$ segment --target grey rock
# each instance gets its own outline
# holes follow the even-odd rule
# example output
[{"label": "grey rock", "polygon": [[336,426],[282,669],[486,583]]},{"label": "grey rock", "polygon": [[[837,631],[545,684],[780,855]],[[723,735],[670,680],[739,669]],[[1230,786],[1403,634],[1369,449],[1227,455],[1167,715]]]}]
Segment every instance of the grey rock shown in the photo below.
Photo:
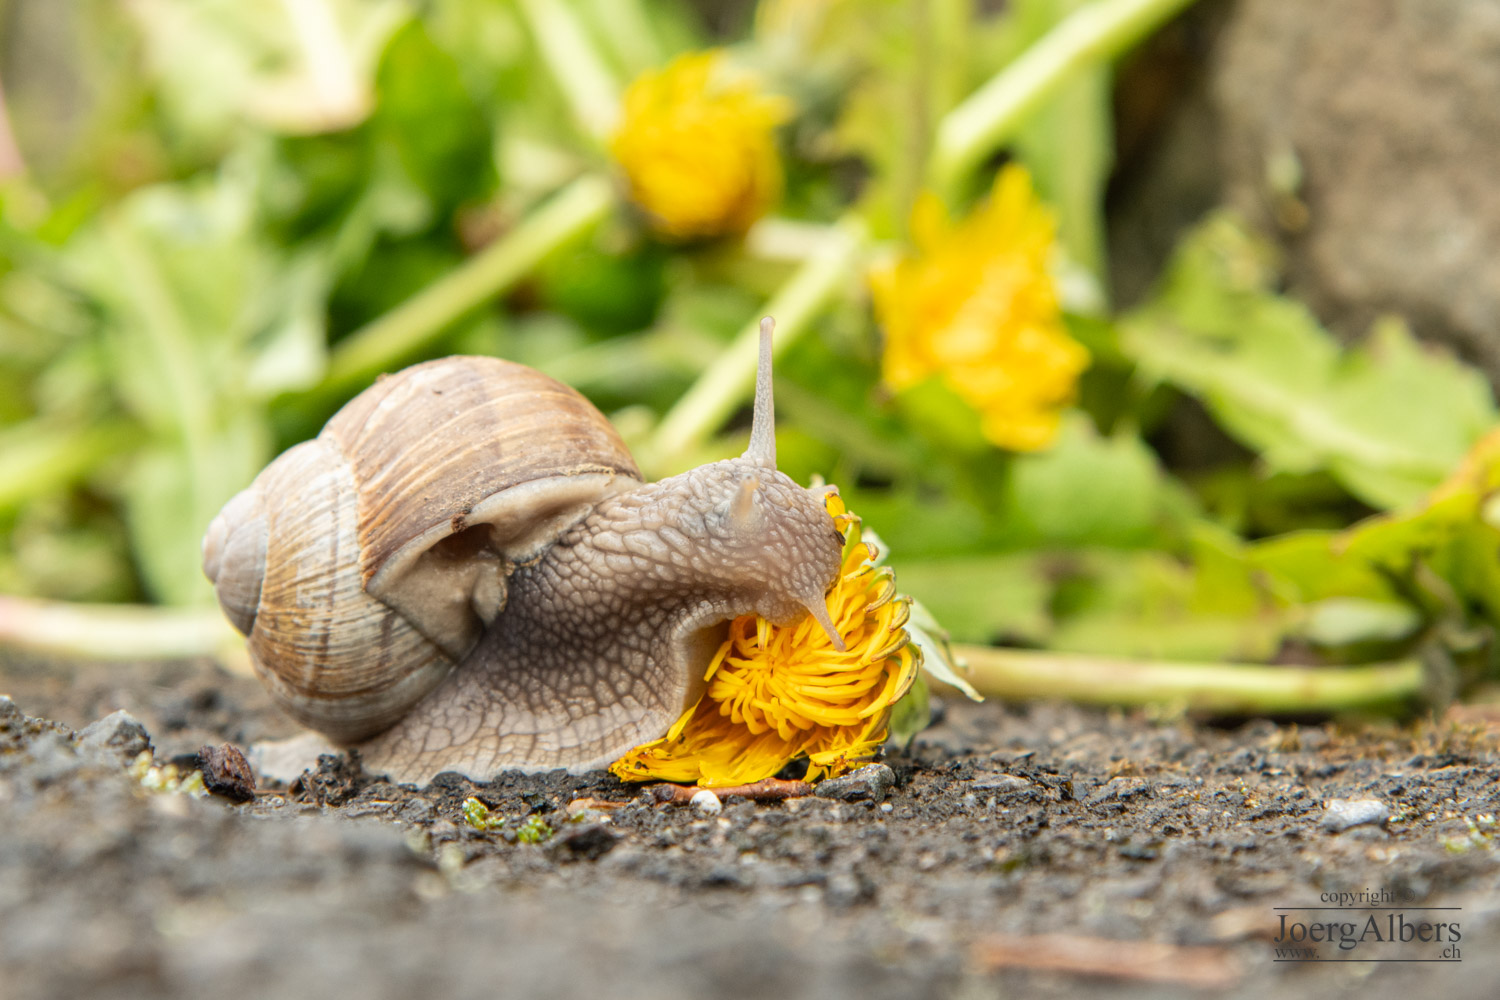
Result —
[{"label": "grey rock", "polygon": [[1032,792],[1036,791],[1030,782],[1023,778],[1007,774],[986,774],[976,777],[973,781],[971,787],[976,791],[987,791],[1004,795]]},{"label": "grey rock", "polygon": [[396,811],[396,817],[403,822],[409,824],[419,824],[431,822],[436,814],[436,809],[431,801],[419,798],[407,798],[399,805]]},{"label": "grey rock", "polygon": [[1446,340],[1483,365],[1494,379],[1500,370],[1500,195],[1492,182],[1500,152],[1500,106],[1492,99],[1500,80],[1500,6],[1478,0],[1381,1],[1375,5],[1348,0],[1325,4],[1288,4],[1272,0],[1248,0],[1239,4],[1225,34],[1214,91],[1224,120],[1223,158],[1232,202],[1246,211],[1279,215],[1265,179],[1275,157],[1292,154],[1300,163],[1308,222],[1286,242],[1315,309],[1355,335],[1377,314],[1392,310],[1409,318],[1420,332]]},{"label": "grey rock", "polygon": [[882,802],[895,784],[895,773],[886,765],[877,763],[864,766],[837,778],[828,779],[815,786],[815,794],[820,797],[848,801],[863,801]]},{"label": "grey rock", "polygon": [[1177,84],[1171,115],[1134,125],[1137,140],[1110,230],[1115,289],[1124,303],[1139,300],[1182,231],[1224,201],[1265,233],[1276,235],[1286,256],[1290,290],[1339,335],[1358,340],[1376,317],[1392,312],[1406,318],[1420,337],[1449,345],[1500,384],[1500,190],[1493,182],[1500,140],[1500,6],[1490,0],[1331,0],[1325,3],[1241,0],[1193,5],[1175,33],[1163,33],[1155,65],[1155,88]]},{"label": "grey rock", "polygon": [[1151,786],[1145,779],[1137,777],[1115,777],[1089,794],[1085,800],[1086,804],[1095,805],[1111,800],[1122,801],[1151,794]]},{"label": "grey rock", "polygon": [[1375,799],[1342,800],[1332,798],[1325,805],[1325,812],[1319,824],[1329,832],[1338,832],[1362,825],[1383,823],[1390,815],[1390,808],[1384,803]]},{"label": "grey rock", "polygon": [[18,724],[24,720],[25,716],[9,696],[0,695],[0,724]]},{"label": "grey rock", "polygon": [[78,741],[81,746],[114,752],[127,761],[134,759],[140,753],[151,749],[149,734],[143,725],[126,711],[118,710],[90,724],[78,733]]}]

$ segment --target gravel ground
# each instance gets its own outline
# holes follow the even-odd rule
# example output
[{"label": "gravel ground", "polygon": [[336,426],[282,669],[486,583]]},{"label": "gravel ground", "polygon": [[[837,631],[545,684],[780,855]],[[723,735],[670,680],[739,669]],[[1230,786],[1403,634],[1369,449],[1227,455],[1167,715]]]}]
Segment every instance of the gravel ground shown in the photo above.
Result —
[{"label": "gravel ground", "polygon": [[[409,996],[814,997],[1179,996],[1403,997],[1436,986],[1445,998],[1493,997],[1500,978],[1500,791],[1496,724],[1478,714],[1403,727],[1251,722],[1231,727],[1067,707],[948,704],[944,719],[881,769],[844,784],[841,797],[667,805],[606,775],[505,775],[487,784],[446,775],[424,789],[389,784],[336,757],[289,788],[263,788],[249,803],[158,789],[167,763],[189,772],[200,745],[248,744],[293,733],[252,682],[194,664],[89,667],[0,660],[0,784],[0,997],[405,997]],[[1350,949],[1302,941],[1322,958],[1378,958],[1404,961],[1275,962],[1281,917],[1293,924],[1351,923],[1364,938]],[[1444,922],[1442,942],[1376,941],[1366,929],[1371,916],[1381,934]],[[115,722],[74,733],[121,707],[148,731],[158,771],[145,773],[140,730]],[[1327,894],[1364,892],[1385,910],[1328,909]],[[479,830],[463,812],[469,799],[483,803],[495,828]],[[1456,946],[1459,962],[1429,961]]]}]

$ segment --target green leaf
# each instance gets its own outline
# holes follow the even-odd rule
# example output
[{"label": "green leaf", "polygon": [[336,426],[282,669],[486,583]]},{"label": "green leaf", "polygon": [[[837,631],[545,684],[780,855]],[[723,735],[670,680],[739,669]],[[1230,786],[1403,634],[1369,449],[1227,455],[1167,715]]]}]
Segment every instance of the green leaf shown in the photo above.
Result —
[{"label": "green leaf", "polygon": [[1473,660],[1477,649],[1481,673],[1500,620],[1500,531],[1492,515],[1500,489],[1500,434],[1492,432],[1480,441],[1456,472],[1423,503],[1399,512],[1371,517],[1343,531],[1304,531],[1254,544],[1244,550],[1244,559],[1282,599],[1304,603],[1307,614],[1305,637],[1316,643],[1333,646],[1386,645],[1426,636],[1440,641],[1456,658]]},{"label": "green leaf", "polygon": [[869,489],[840,482],[840,490],[849,509],[859,514],[866,524],[878,531],[904,560],[909,556],[949,555],[972,551],[977,538],[982,538],[988,527],[987,512],[974,504],[957,498],[948,493],[925,488],[917,484],[903,484],[893,489]]},{"label": "green leaf", "polygon": [[1446,583],[1458,600],[1500,623],[1500,531],[1485,521],[1481,513],[1489,494],[1468,483],[1459,482],[1425,504],[1403,512],[1372,517],[1342,532],[1306,531],[1268,540],[1247,548],[1246,557],[1252,566],[1266,573],[1281,592],[1296,601],[1313,602],[1337,598],[1379,601],[1422,600],[1420,572],[1429,572]]},{"label": "green leaf", "polygon": [[404,0],[322,0],[318,3],[288,4],[275,0],[142,0],[131,6],[144,40],[158,99],[177,133],[195,145],[216,146],[230,139],[238,122],[250,121],[280,131],[303,133],[346,127],[364,118],[370,108],[373,67],[386,38],[410,13]]},{"label": "green leaf", "polygon": [[1283,599],[1293,603],[1307,603],[1336,598],[1374,600],[1391,600],[1397,597],[1386,580],[1368,562],[1346,558],[1343,531],[1303,530],[1288,533],[1247,547],[1245,556],[1252,566],[1265,573],[1272,586]]},{"label": "green leaf", "polygon": [[1162,527],[1172,519],[1179,504],[1152,451],[1134,434],[1122,433],[1110,438],[1100,437],[1086,416],[1075,412],[1067,415],[1056,443],[1046,452],[1014,458],[1005,506],[1004,537],[1010,544],[1036,547],[1149,545],[1162,541]]},{"label": "green leaf", "polygon": [[463,76],[468,90],[477,105],[488,108],[501,105],[512,96],[505,91],[511,78],[527,75],[526,61],[530,45],[514,4],[468,3],[426,4],[422,11],[423,24],[430,38],[451,57]]},{"label": "green leaf", "polygon": [[1012,642],[1042,643],[1052,630],[1047,608],[1054,588],[1035,555],[1010,555],[967,556],[921,560],[902,559],[897,568],[897,582],[903,592],[911,594],[932,611],[932,615],[944,624],[960,642],[989,642],[1001,637]]},{"label": "green leaf", "polygon": [[497,183],[493,154],[493,122],[473,100],[454,58],[431,41],[422,23],[414,19],[395,31],[381,54],[375,81],[376,108],[366,122],[333,134],[289,136],[277,139],[259,194],[270,229],[299,259],[311,254],[320,258],[327,280],[338,288],[335,330],[358,327],[460,262],[463,249],[455,235],[457,213],[492,196]]},{"label": "green leaf", "polygon": [[115,397],[150,436],[137,453],[127,456],[123,490],[132,545],[143,578],[154,597],[173,603],[208,600],[210,593],[199,568],[199,538],[214,514],[266,461],[271,441],[264,408],[266,396],[315,377],[323,366],[323,280],[317,262],[290,263],[256,233],[251,208],[255,178],[226,167],[217,177],[138,190],[77,236],[63,251],[70,281],[96,305],[103,343],[107,345]]},{"label": "green leaf", "polygon": [[1214,550],[1214,542],[1199,538],[1194,563],[1187,564],[1159,552],[1085,553],[1067,573],[1053,602],[1058,623],[1047,646],[1062,651],[1173,660],[1205,661],[1220,660],[1264,661],[1269,660],[1298,621],[1253,579],[1249,568]]},{"label": "green leaf", "polygon": [[309,249],[287,265],[280,277],[280,294],[258,299],[264,314],[252,322],[260,332],[250,342],[252,357],[244,371],[244,389],[255,398],[269,399],[280,393],[309,388],[321,381],[328,367],[327,335],[325,313],[329,278],[327,260],[315,249]]},{"label": "green leaf", "polygon": [[1303,633],[1310,642],[1327,647],[1349,646],[1368,641],[1396,641],[1408,638],[1421,626],[1421,616],[1412,606],[1391,601],[1380,601],[1357,598],[1330,598],[1309,606],[1309,615]]},{"label": "green leaf", "polygon": [[666,257],[659,247],[647,244],[622,253],[608,253],[595,241],[566,249],[545,261],[537,276],[541,296],[549,306],[565,313],[591,329],[606,333],[619,333],[643,329],[654,322],[666,291]]},{"label": "green leaf", "polygon": [[370,123],[374,141],[388,143],[398,151],[405,168],[420,189],[433,201],[437,217],[444,218],[460,203],[487,195],[494,187],[492,124],[483,116],[466,89],[457,62],[431,41],[420,21],[409,21],[393,35],[381,59],[376,82],[379,103]]},{"label": "green leaf", "polygon": [[994,456],[994,449],[980,431],[980,422],[973,408],[953,391],[941,377],[933,376],[900,392],[896,397],[896,405],[907,423],[939,451],[954,454]]},{"label": "green leaf", "polygon": [[[962,674],[967,666],[957,657],[950,643],[948,633],[920,601],[912,600],[910,617],[906,626],[912,642],[920,652],[922,669],[935,680],[956,688],[972,701],[983,701],[982,697]],[[922,693],[925,700],[926,692],[924,684]]]},{"label": "green leaf", "polygon": [[1494,403],[1483,376],[1448,357],[1416,344],[1404,327],[1392,320],[1379,324],[1363,346],[1343,350],[1304,307],[1270,291],[1273,275],[1268,248],[1226,215],[1210,219],[1182,243],[1157,298],[1122,323],[1123,344],[1146,373],[1171,382],[1201,399],[1226,430],[1257,451],[1270,468],[1299,474],[1327,468],[1352,494],[1380,509],[1412,503],[1438,483],[1496,418]]},{"label": "green leaf", "polygon": [[50,425],[41,421],[32,421],[0,429],[0,515],[8,514],[28,500],[63,489],[84,478],[107,459],[137,444],[140,436],[133,428],[110,423],[90,428]]},{"label": "green leaf", "polygon": [[209,440],[209,460],[168,442],[139,452],[124,483],[125,511],[135,560],[150,593],[162,603],[182,605],[209,602],[212,591],[201,570],[201,538],[210,520],[237,489],[255,472],[253,459],[247,462],[247,456],[259,457],[264,449],[264,437],[258,424],[248,420]]}]

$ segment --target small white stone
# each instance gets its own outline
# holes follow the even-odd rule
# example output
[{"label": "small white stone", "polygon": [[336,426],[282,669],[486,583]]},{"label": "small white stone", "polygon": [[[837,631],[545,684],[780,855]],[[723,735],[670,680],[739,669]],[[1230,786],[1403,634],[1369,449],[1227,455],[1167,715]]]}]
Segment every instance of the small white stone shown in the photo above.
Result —
[{"label": "small white stone", "polygon": [[722,802],[715,793],[708,789],[701,789],[691,797],[690,804],[695,810],[706,815],[717,815],[722,809]]},{"label": "small white stone", "polygon": [[1346,800],[1332,799],[1325,802],[1325,812],[1321,820],[1321,827],[1331,832],[1339,832],[1357,826],[1368,824],[1382,824],[1390,817],[1390,808],[1379,800],[1372,799]]}]

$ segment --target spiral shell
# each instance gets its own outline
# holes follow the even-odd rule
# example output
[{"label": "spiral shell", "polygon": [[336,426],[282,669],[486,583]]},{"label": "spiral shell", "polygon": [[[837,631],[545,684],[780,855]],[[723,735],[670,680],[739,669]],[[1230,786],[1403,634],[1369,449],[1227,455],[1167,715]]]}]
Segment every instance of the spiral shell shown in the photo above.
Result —
[{"label": "spiral shell", "polygon": [[641,476],[623,443],[603,415],[574,390],[525,366],[485,357],[453,357],[421,364],[380,380],[334,415],[317,438],[289,449],[225,506],[204,537],[204,567],[227,617],[246,635],[254,664],[278,703],[297,719],[338,742],[358,742],[390,726],[443,679],[505,607],[505,579],[514,563],[532,558],[605,497],[639,485]]}]

